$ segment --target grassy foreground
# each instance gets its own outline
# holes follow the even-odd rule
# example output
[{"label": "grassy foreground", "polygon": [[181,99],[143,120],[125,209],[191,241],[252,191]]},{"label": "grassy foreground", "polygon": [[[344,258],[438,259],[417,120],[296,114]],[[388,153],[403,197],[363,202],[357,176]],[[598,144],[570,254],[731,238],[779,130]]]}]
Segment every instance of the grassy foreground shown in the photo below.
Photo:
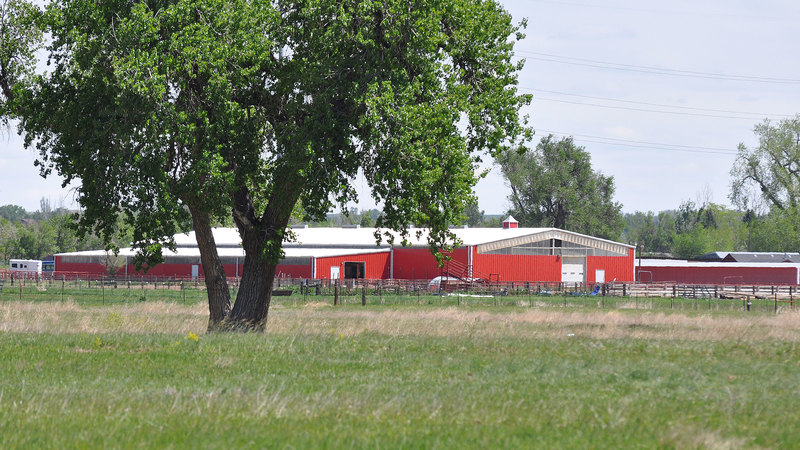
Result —
[{"label": "grassy foreground", "polygon": [[800,387],[800,314],[758,315],[657,313],[637,311],[480,310],[454,307],[333,307],[322,304],[272,308],[267,335],[203,335],[207,313],[204,307],[162,303],[86,307],[72,303],[4,302],[0,308],[0,448],[126,447],[271,448],[352,448],[572,447],[785,448],[800,442],[800,410],[796,405]]}]

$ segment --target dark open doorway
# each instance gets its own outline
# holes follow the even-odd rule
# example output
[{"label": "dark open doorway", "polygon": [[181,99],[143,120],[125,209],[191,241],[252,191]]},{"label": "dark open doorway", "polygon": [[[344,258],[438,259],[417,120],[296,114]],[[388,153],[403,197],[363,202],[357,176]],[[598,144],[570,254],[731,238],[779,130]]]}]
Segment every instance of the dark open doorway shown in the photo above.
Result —
[{"label": "dark open doorway", "polygon": [[344,262],[344,279],[361,279],[365,278],[365,262]]}]

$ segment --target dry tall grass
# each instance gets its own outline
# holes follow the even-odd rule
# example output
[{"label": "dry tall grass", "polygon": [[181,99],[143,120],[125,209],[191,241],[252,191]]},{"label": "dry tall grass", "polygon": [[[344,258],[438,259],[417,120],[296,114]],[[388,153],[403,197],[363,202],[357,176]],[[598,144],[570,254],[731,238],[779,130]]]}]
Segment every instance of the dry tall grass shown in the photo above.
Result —
[{"label": "dry tall grass", "polygon": [[156,333],[182,334],[204,330],[207,326],[208,310],[204,305],[188,307],[171,303],[154,302],[131,305],[117,305],[102,307],[84,307],[73,302],[55,303],[5,302],[0,305],[0,332],[37,333],[87,333],[91,334],[120,332],[145,334]]},{"label": "dry tall grass", "polygon": [[[754,314],[710,314],[706,315],[637,311],[567,311],[530,309],[496,312],[452,307],[437,309],[338,309],[325,304],[310,304],[302,308],[272,307],[267,330],[270,334],[291,335],[312,335],[331,334],[349,336],[371,333],[393,336],[470,337],[513,337],[622,339],[730,340],[734,339],[755,340],[800,341],[800,312],[785,311],[778,315]],[[0,332],[33,333],[149,333],[182,334],[206,330],[208,312],[205,305],[186,306],[159,302],[101,307],[85,307],[72,303],[43,303],[8,302],[0,304]]]}]

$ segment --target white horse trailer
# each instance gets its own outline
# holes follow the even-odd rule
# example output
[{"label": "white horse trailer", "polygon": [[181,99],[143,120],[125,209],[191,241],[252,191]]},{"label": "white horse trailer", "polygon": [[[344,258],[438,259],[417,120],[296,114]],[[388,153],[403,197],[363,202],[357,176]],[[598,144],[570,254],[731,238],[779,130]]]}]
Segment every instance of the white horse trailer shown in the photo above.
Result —
[{"label": "white horse trailer", "polygon": [[39,260],[11,259],[10,262],[10,272],[36,273],[41,273],[43,266],[43,261]]}]

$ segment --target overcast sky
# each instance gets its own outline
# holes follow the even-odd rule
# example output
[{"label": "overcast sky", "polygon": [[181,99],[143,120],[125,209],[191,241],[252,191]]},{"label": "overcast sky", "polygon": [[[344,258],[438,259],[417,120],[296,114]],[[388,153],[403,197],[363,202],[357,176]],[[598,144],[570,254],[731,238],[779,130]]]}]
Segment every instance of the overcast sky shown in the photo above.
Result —
[{"label": "overcast sky", "polygon": [[[594,168],[615,178],[616,197],[625,212],[676,209],[681,202],[709,196],[713,202],[728,204],[729,174],[739,142],[754,144],[753,126],[767,117],[777,120],[800,113],[800,2],[789,0],[742,1],[730,0],[651,2],[603,0],[549,1],[542,0],[500,0],[517,20],[528,18],[527,38],[517,45],[517,56],[527,61],[519,80],[522,91],[534,94],[533,104],[527,110],[538,139],[550,133],[573,137],[591,153]],[[5,130],[0,142],[0,204],[17,204],[33,212],[43,196],[53,203],[74,206],[71,194],[61,189],[59,178],[42,180],[33,164],[34,154],[24,149],[12,130]],[[477,188],[481,209],[490,214],[500,214],[508,208],[508,190],[496,169]],[[375,206],[365,201],[360,207]]]}]

